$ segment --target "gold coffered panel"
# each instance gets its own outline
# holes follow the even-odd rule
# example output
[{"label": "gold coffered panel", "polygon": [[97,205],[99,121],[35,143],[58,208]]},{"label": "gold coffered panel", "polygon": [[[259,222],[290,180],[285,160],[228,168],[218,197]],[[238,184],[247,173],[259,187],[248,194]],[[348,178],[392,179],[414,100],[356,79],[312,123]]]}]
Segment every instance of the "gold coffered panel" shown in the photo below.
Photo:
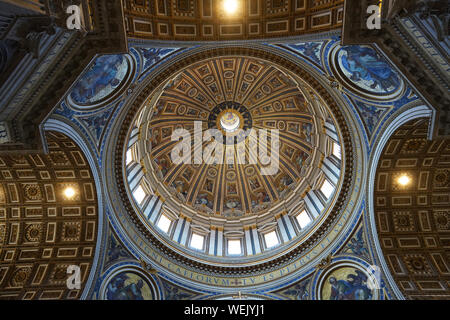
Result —
[{"label": "gold coffered panel", "polygon": [[342,27],[343,15],[343,1],[327,0],[323,1],[315,0],[238,0],[235,13],[227,13],[224,9],[224,0],[158,0],[154,1],[134,0],[124,0],[124,8],[127,31],[129,37],[148,39],[194,41],[203,41],[281,37],[332,30]]},{"label": "gold coffered panel", "polygon": [[[88,277],[92,265],[96,243],[98,223],[97,202],[94,180],[86,159],[81,150],[72,141],[62,134],[54,132],[46,132],[49,150],[49,154],[5,155],[0,157],[0,299],[79,299]],[[66,283],[68,277],[67,268],[71,265],[80,266],[81,276],[81,289],[68,290]],[[74,192],[73,196],[67,197],[64,192],[70,187]]]},{"label": "gold coffered panel", "polygon": [[379,162],[375,183],[374,206],[379,240],[388,266],[400,290],[409,299],[449,298],[450,263],[449,265],[450,231],[450,140],[446,139],[427,140],[428,119],[410,121],[398,129],[387,143]]}]

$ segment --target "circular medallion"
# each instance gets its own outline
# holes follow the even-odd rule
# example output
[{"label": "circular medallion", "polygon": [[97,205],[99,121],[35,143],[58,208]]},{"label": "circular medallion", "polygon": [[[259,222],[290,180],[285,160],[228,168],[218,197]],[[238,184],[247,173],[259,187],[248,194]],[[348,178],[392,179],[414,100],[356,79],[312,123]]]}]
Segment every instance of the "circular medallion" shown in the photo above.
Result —
[{"label": "circular medallion", "polygon": [[232,181],[234,181],[236,178],[236,172],[234,171],[228,171],[226,175],[227,180]]},{"label": "circular medallion", "polygon": [[157,287],[153,279],[151,279],[145,275],[138,269],[133,267],[123,268],[117,270],[108,276],[103,282],[101,290],[101,298],[104,300],[158,300],[159,298]]},{"label": "circular medallion", "polygon": [[252,167],[247,167],[245,170],[245,172],[247,176],[251,176],[255,174],[255,169]]},{"label": "circular medallion", "polygon": [[134,71],[134,61],[129,55],[103,55],[98,57],[94,60],[89,68],[74,85],[71,92],[68,96],[68,103],[76,108],[87,109],[108,103],[124,90],[125,83],[129,82]]},{"label": "circular medallion", "polygon": [[217,170],[213,168],[209,168],[211,169],[208,169],[208,176],[212,177],[212,178],[216,177],[217,173]]},{"label": "circular medallion", "polygon": [[180,105],[177,109],[177,114],[181,115],[185,114],[186,110],[186,106],[184,105]]},{"label": "circular medallion", "polygon": [[248,82],[253,82],[255,78],[254,77],[253,75],[249,74],[245,74],[244,76],[244,80]]},{"label": "circular medallion", "polygon": [[377,267],[369,265],[366,261],[355,257],[340,256],[333,259],[329,266],[323,270],[319,270],[315,275],[313,281],[313,287],[316,288],[315,298],[321,300],[377,300],[382,298],[382,283]]},{"label": "circular medallion", "polygon": [[213,82],[215,78],[213,77],[215,76],[210,76],[212,75],[208,76],[204,78],[204,82],[205,84],[209,84]]},{"label": "circular medallion", "polygon": [[368,286],[368,277],[366,273],[358,268],[352,267],[341,267],[330,272],[324,281],[321,291],[321,300],[372,300],[373,296],[372,290]]},{"label": "circular medallion", "polygon": [[275,102],[274,105],[274,109],[277,111],[281,111],[282,109],[282,104],[279,102]]},{"label": "circular medallion", "polygon": [[224,78],[229,79],[234,77],[234,73],[231,71],[226,71],[224,74]]},{"label": "circular medallion", "polygon": [[337,46],[331,50],[331,55],[330,60],[338,76],[347,87],[358,94],[370,98],[378,100],[388,100],[397,98],[403,91],[404,87],[404,83],[399,74],[395,72],[386,59],[372,47],[368,46],[348,45],[350,46]]},{"label": "circular medallion", "polygon": [[193,97],[197,95],[198,91],[196,88],[193,88],[188,91],[188,95],[189,97]]}]

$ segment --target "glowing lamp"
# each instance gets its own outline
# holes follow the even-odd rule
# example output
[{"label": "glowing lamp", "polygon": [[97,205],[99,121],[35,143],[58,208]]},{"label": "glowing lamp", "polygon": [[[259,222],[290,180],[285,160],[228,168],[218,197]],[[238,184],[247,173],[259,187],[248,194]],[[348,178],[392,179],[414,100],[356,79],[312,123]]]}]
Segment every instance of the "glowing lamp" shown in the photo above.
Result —
[{"label": "glowing lamp", "polygon": [[70,199],[74,197],[76,192],[75,193],[75,189],[72,187],[66,187],[68,188],[64,189],[64,194],[66,198]]},{"label": "glowing lamp", "polygon": [[228,14],[232,14],[236,13],[236,12],[238,8],[238,0],[224,0],[223,3],[223,7],[226,13]]},{"label": "glowing lamp", "polygon": [[402,186],[407,186],[411,181],[410,177],[405,174],[404,174],[400,176],[397,180],[398,183]]}]

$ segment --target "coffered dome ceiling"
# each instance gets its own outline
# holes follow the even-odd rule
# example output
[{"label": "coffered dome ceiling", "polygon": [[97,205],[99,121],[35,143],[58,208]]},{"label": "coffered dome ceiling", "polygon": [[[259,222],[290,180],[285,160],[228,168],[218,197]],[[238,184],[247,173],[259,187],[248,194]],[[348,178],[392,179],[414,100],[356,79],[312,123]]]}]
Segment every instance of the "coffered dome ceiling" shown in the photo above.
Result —
[{"label": "coffered dome ceiling", "polygon": [[[151,132],[151,142],[150,161],[157,178],[179,201],[200,212],[230,218],[263,212],[297,189],[300,195],[308,185],[307,177],[311,177],[313,169],[320,159],[317,147],[320,142],[317,136],[317,125],[321,126],[296,83],[275,67],[256,59],[230,57],[211,60],[194,65],[184,71],[173,81],[169,83],[155,104],[155,112],[149,114],[145,124]],[[171,152],[176,142],[171,140],[171,133],[178,128],[183,128],[191,132],[192,144],[194,144],[194,124],[195,120],[201,120],[203,130],[210,128],[226,131],[234,141],[223,141],[227,145],[226,164],[199,164],[175,165],[171,160]],[[260,158],[253,164],[234,165],[238,162],[238,156],[246,145],[234,144],[244,139],[245,133],[232,137],[236,128],[251,129],[280,129],[279,148],[280,163],[278,174],[262,175]],[[248,150],[247,156],[254,159],[259,156]]]},{"label": "coffered dome ceiling", "polygon": [[[335,202],[343,179],[342,172],[341,136],[332,114],[320,96],[305,82],[285,68],[262,59],[249,56],[221,55],[194,63],[175,73],[146,99],[129,129],[123,160],[128,193],[141,221],[161,242],[198,257],[233,260],[245,256],[251,260],[282,252],[302,239],[309,236],[313,229],[321,224]],[[181,142],[179,132],[186,136],[189,152],[176,152],[184,162],[174,160],[174,151]],[[205,136],[209,128],[226,135],[222,142]],[[222,154],[210,151],[215,142],[223,148]],[[267,132],[267,142],[262,138],[261,131]],[[265,145],[268,151],[265,155],[260,154]],[[198,140],[195,132],[200,133]]]}]

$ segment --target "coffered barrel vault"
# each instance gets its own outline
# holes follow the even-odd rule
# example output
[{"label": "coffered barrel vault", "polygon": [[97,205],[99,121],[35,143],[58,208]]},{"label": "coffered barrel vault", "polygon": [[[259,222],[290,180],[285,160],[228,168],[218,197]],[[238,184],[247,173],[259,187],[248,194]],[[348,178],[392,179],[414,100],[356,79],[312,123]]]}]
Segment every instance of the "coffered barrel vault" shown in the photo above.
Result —
[{"label": "coffered barrel vault", "polygon": [[[74,142],[62,134],[54,132],[46,132],[49,155],[7,155],[0,157],[0,168],[1,172],[0,183],[0,241],[1,245],[0,256],[0,297],[4,299],[76,299],[80,298],[90,272],[94,257],[97,235],[97,196],[93,177],[87,161],[82,152]],[[72,265],[80,267],[80,275],[81,285],[79,289],[69,290],[67,286],[67,268]]]},{"label": "coffered barrel vault", "polygon": [[450,139],[427,140],[429,122],[427,118],[411,121],[401,126],[389,139],[380,158],[376,174],[374,200],[375,216],[379,240],[385,259],[394,278],[402,293],[409,299],[427,299],[435,297],[449,298],[448,284],[450,279],[449,249],[450,245]]},{"label": "coffered barrel vault", "polygon": [[237,11],[233,14],[227,14],[224,8],[224,0],[160,0],[154,1],[132,0],[124,0],[125,19],[128,36],[135,38],[184,41],[188,40],[205,41],[267,38],[288,36],[332,30],[342,26],[344,1],[328,0],[243,0],[237,1]]},{"label": "coffered barrel vault", "polygon": [[[36,154],[24,155],[1,155],[0,163],[0,299],[79,299],[86,284],[93,262],[96,246],[98,222],[98,210],[96,190],[92,173],[88,163],[80,148],[70,139],[61,133],[47,132],[46,136],[49,149],[49,155]],[[67,289],[67,268],[72,265],[80,267],[81,286],[77,289]]]}]

